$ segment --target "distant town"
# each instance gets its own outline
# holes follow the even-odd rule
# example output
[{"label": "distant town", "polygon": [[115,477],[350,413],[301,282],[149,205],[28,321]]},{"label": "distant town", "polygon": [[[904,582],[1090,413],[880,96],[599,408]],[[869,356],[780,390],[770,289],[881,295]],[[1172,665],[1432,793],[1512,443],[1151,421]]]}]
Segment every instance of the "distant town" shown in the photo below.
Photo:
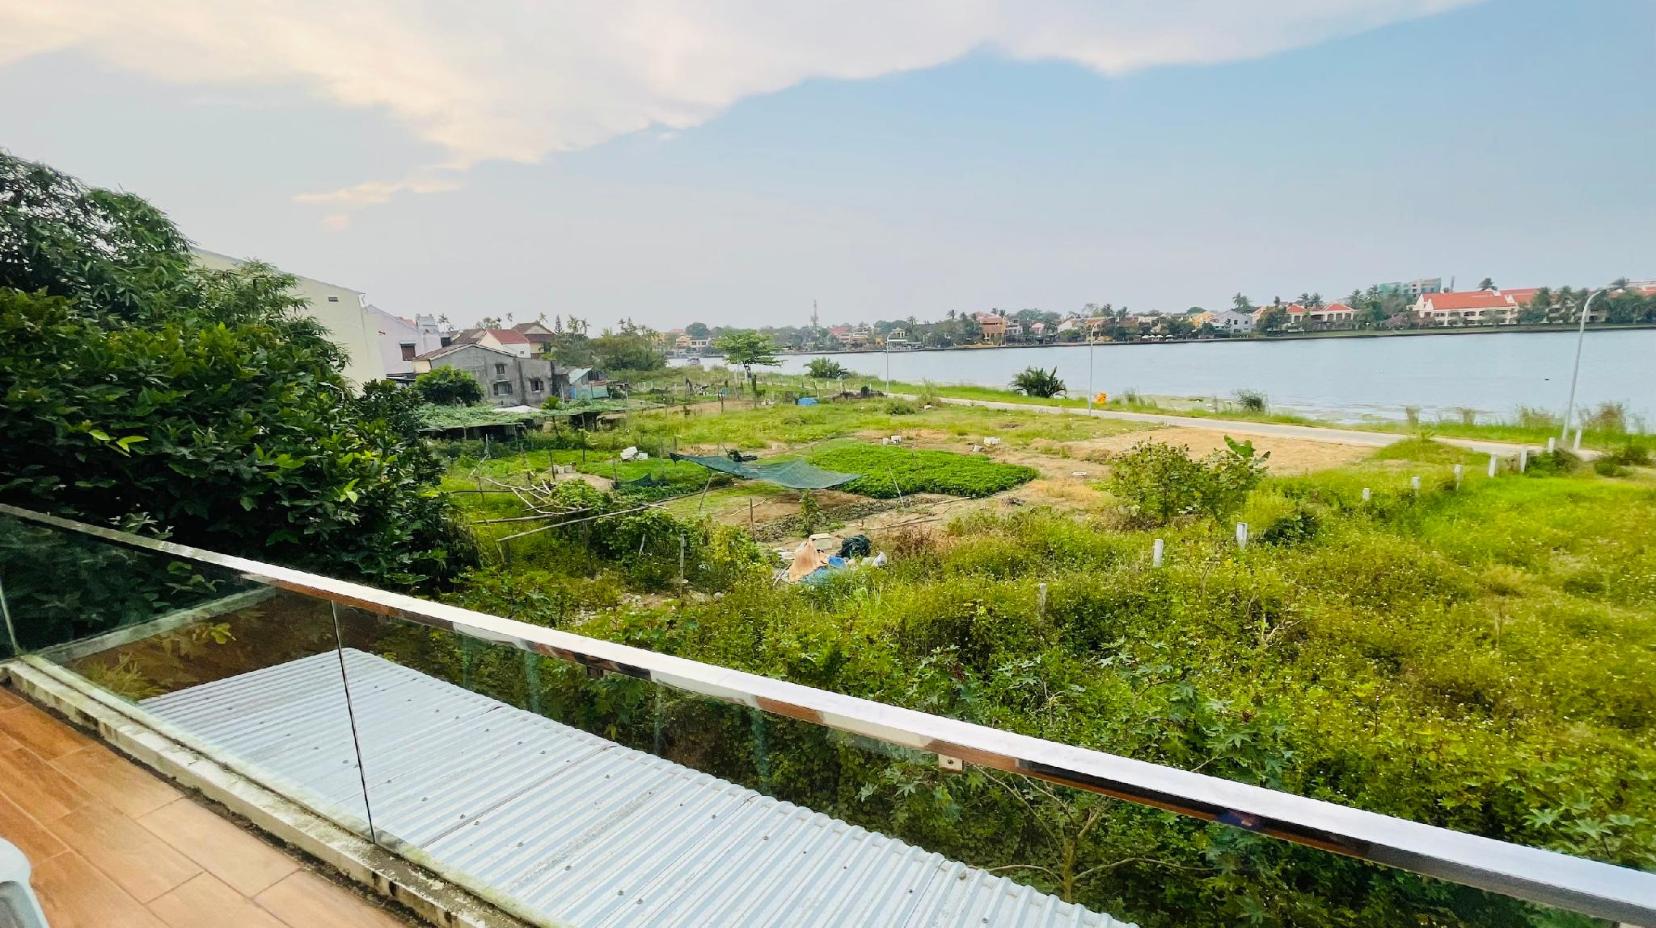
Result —
[{"label": "distant town", "polygon": [[[813,317],[807,325],[760,328],[782,350],[803,352],[932,349],[1110,342],[1125,343],[1366,331],[1378,334],[1423,329],[1576,324],[1590,289],[1564,286],[1503,289],[1487,278],[1473,291],[1447,291],[1440,277],[1378,284],[1331,303],[1315,292],[1258,304],[1240,292],[1221,310],[1194,306],[1182,312],[1139,312],[1109,304],[1090,304],[1068,314],[1037,309],[948,312],[942,320],[924,322],[915,318],[821,325]],[[1622,280],[1615,281],[1592,305],[1588,324],[1656,325],[1656,280]],[[727,329],[695,322],[663,333],[670,353],[681,358],[717,353],[717,338]]]}]

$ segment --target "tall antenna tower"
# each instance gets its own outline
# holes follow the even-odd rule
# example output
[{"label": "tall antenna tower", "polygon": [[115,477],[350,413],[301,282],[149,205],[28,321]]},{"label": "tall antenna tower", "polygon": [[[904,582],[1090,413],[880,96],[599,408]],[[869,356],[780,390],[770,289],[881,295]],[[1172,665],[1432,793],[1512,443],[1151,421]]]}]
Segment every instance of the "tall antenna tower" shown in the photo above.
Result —
[{"label": "tall antenna tower", "polygon": [[813,306],[810,319],[812,330],[819,328],[819,323],[817,301],[813,298]]}]

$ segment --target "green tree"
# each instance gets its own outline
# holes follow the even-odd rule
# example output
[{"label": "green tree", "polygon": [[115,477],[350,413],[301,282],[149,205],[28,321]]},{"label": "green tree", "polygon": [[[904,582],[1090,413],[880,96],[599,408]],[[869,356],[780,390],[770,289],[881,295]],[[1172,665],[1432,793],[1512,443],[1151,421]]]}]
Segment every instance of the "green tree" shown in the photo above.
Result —
[{"label": "green tree", "polygon": [[440,367],[418,375],[415,379],[414,388],[418,395],[426,402],[438,405],[471,405],[481,402],[483,395],[482,387],[475,377],[458,368]]},{"label": "green tree", "polygon": [[685,327],[685,333],[694,338],[705,338],[709,336],[710,329],[705,323],[699,322],[693,322]]},{"label": "green tree", "polygon": [[1234,310],[1238,312],[1247,313],[1252,311],[1254,307],[1248,297],[1239,292],[1232,297],[1232,305]]},{"label": "green tree", "polygon": [[1288,318],[1287,311],[1279,305],[1272,305],[1263,309],[1258,318],[1256,326],[1259,330],[1268,333],[1280,331],[1286,325]]},{"label": "green tree", "polygon": [[716,340],[715,346],[724,356],[728,363],[742,367],[752,389],[756,391],[756,377],[753,371],[754,366],[776,366],[780,363],[775,346],[769,337],[753,331],[739,330],[725,333]]},{"label": "green tree", "polygon": [[355,398],[341,372],[344,357],[319,323],[303,314],[291,278],[257,263],[217,272],[193,264],[182,235],[165,216],[137,197],[86,188],[68,175],[0,153],[0,392],[0,426],[11,452],[0,456],[0,499],[92,522],[165,529],[182,542],[404,587],[449,577],[476,557],[470,536],[453,518],[452,504],[435,492],[441,469],[416,431],[417,395],[386,384],[370,384]]},{"label": "green tree", "polygon": [[590,342],[596,364],[606,371],[627,371],[644,372],[660,370],[666,367],[666,355],[649,335],[636,332],[602,335]]},{"label": "green tree", "polygon": [[1478,289],[1482,291],[1493,291],[1497,289],[1491,277],[1485,277],[1479,282]]},{"label": "green tree", "polygon": [[1015,376],[1012,382],[1012,389],[1032,397],[1051,398],[1065,391],[1066,386],[1056,373],[1056,366],[1049,371],[1034,367],[1029,367]]}]

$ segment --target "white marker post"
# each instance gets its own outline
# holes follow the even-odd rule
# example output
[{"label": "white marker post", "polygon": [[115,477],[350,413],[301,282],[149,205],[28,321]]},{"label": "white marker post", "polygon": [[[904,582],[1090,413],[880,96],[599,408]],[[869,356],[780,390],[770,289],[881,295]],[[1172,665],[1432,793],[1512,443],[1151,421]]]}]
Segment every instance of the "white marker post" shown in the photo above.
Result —
[{"label": "white marker post", "polygon": [[1371,489],[1367,487],[1362,488],[1361,497],[1362,501],[1366,503],[1371,501]]},{"label": "white marker post", "polygon": [[1456,463],[1453,468],[1455,487],[1458,491],[1460,489],[1463,481],[1464,473],[1464,465]]},{"label": "white marker post", "polygon": [[1421,487],[1421,478],[1417,475],[1411,477],[1410,484],[1411,490],[1418,495]]},{"label": "white marker post", "polygon": [[1152,566],[1156,568],[1160,568],[1163,562],[1164,548],[1164,543],[1163,539],[1158,538],[1153,541],[1152,552]]},{"label": "white marker post", "polygon": [[1573,450],[1578,452],[1581,450],[1581,446],[1583,434],[1583,429],[1578,427],[1574,433]]},{"label": "white marker post", "polygon": [[1489,457],[1487,472],[1488,477],[1493,478],[1497,475],[1499,464],[1499,459],[1497,455],[1492,453]]},{"label": "white marker post", "polygon": [[1528,449],[1526,448],[1520,450],[1518,462],[1518,472],[1523,473],[1527,472]]},{"label": "white marker post", "polygon": [[1037,617],[1043,619],[1047,601],[1048,587],[1047,582],[1039,582],[1038,587]]},{"label": "white marker post", "polygon": [[1549,436],[1547,440],[1547,453],[1552,455],[1556,450],[1556,437]]},{"label": "white marker post", "polygon": [[1239,549],[1245,549],[1247,545],[1249,532],[1247,523],[1239,522],[1236,526],[1236,539]]}]

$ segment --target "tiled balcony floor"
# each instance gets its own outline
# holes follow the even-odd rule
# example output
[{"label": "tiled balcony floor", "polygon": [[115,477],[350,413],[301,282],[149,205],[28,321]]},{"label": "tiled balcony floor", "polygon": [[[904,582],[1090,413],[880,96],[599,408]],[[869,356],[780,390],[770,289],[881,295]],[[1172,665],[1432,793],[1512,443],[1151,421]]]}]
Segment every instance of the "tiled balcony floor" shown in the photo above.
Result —
[{"label": "tiled balcony floor", "polygon": [[52,928],[198,928],[234,925],[240,928],[393,928],[410,924],[219,815],[172,786],[19,697],[14,691],[0,686],[0,836],[22,849],[33,865],[33,883]]}]

